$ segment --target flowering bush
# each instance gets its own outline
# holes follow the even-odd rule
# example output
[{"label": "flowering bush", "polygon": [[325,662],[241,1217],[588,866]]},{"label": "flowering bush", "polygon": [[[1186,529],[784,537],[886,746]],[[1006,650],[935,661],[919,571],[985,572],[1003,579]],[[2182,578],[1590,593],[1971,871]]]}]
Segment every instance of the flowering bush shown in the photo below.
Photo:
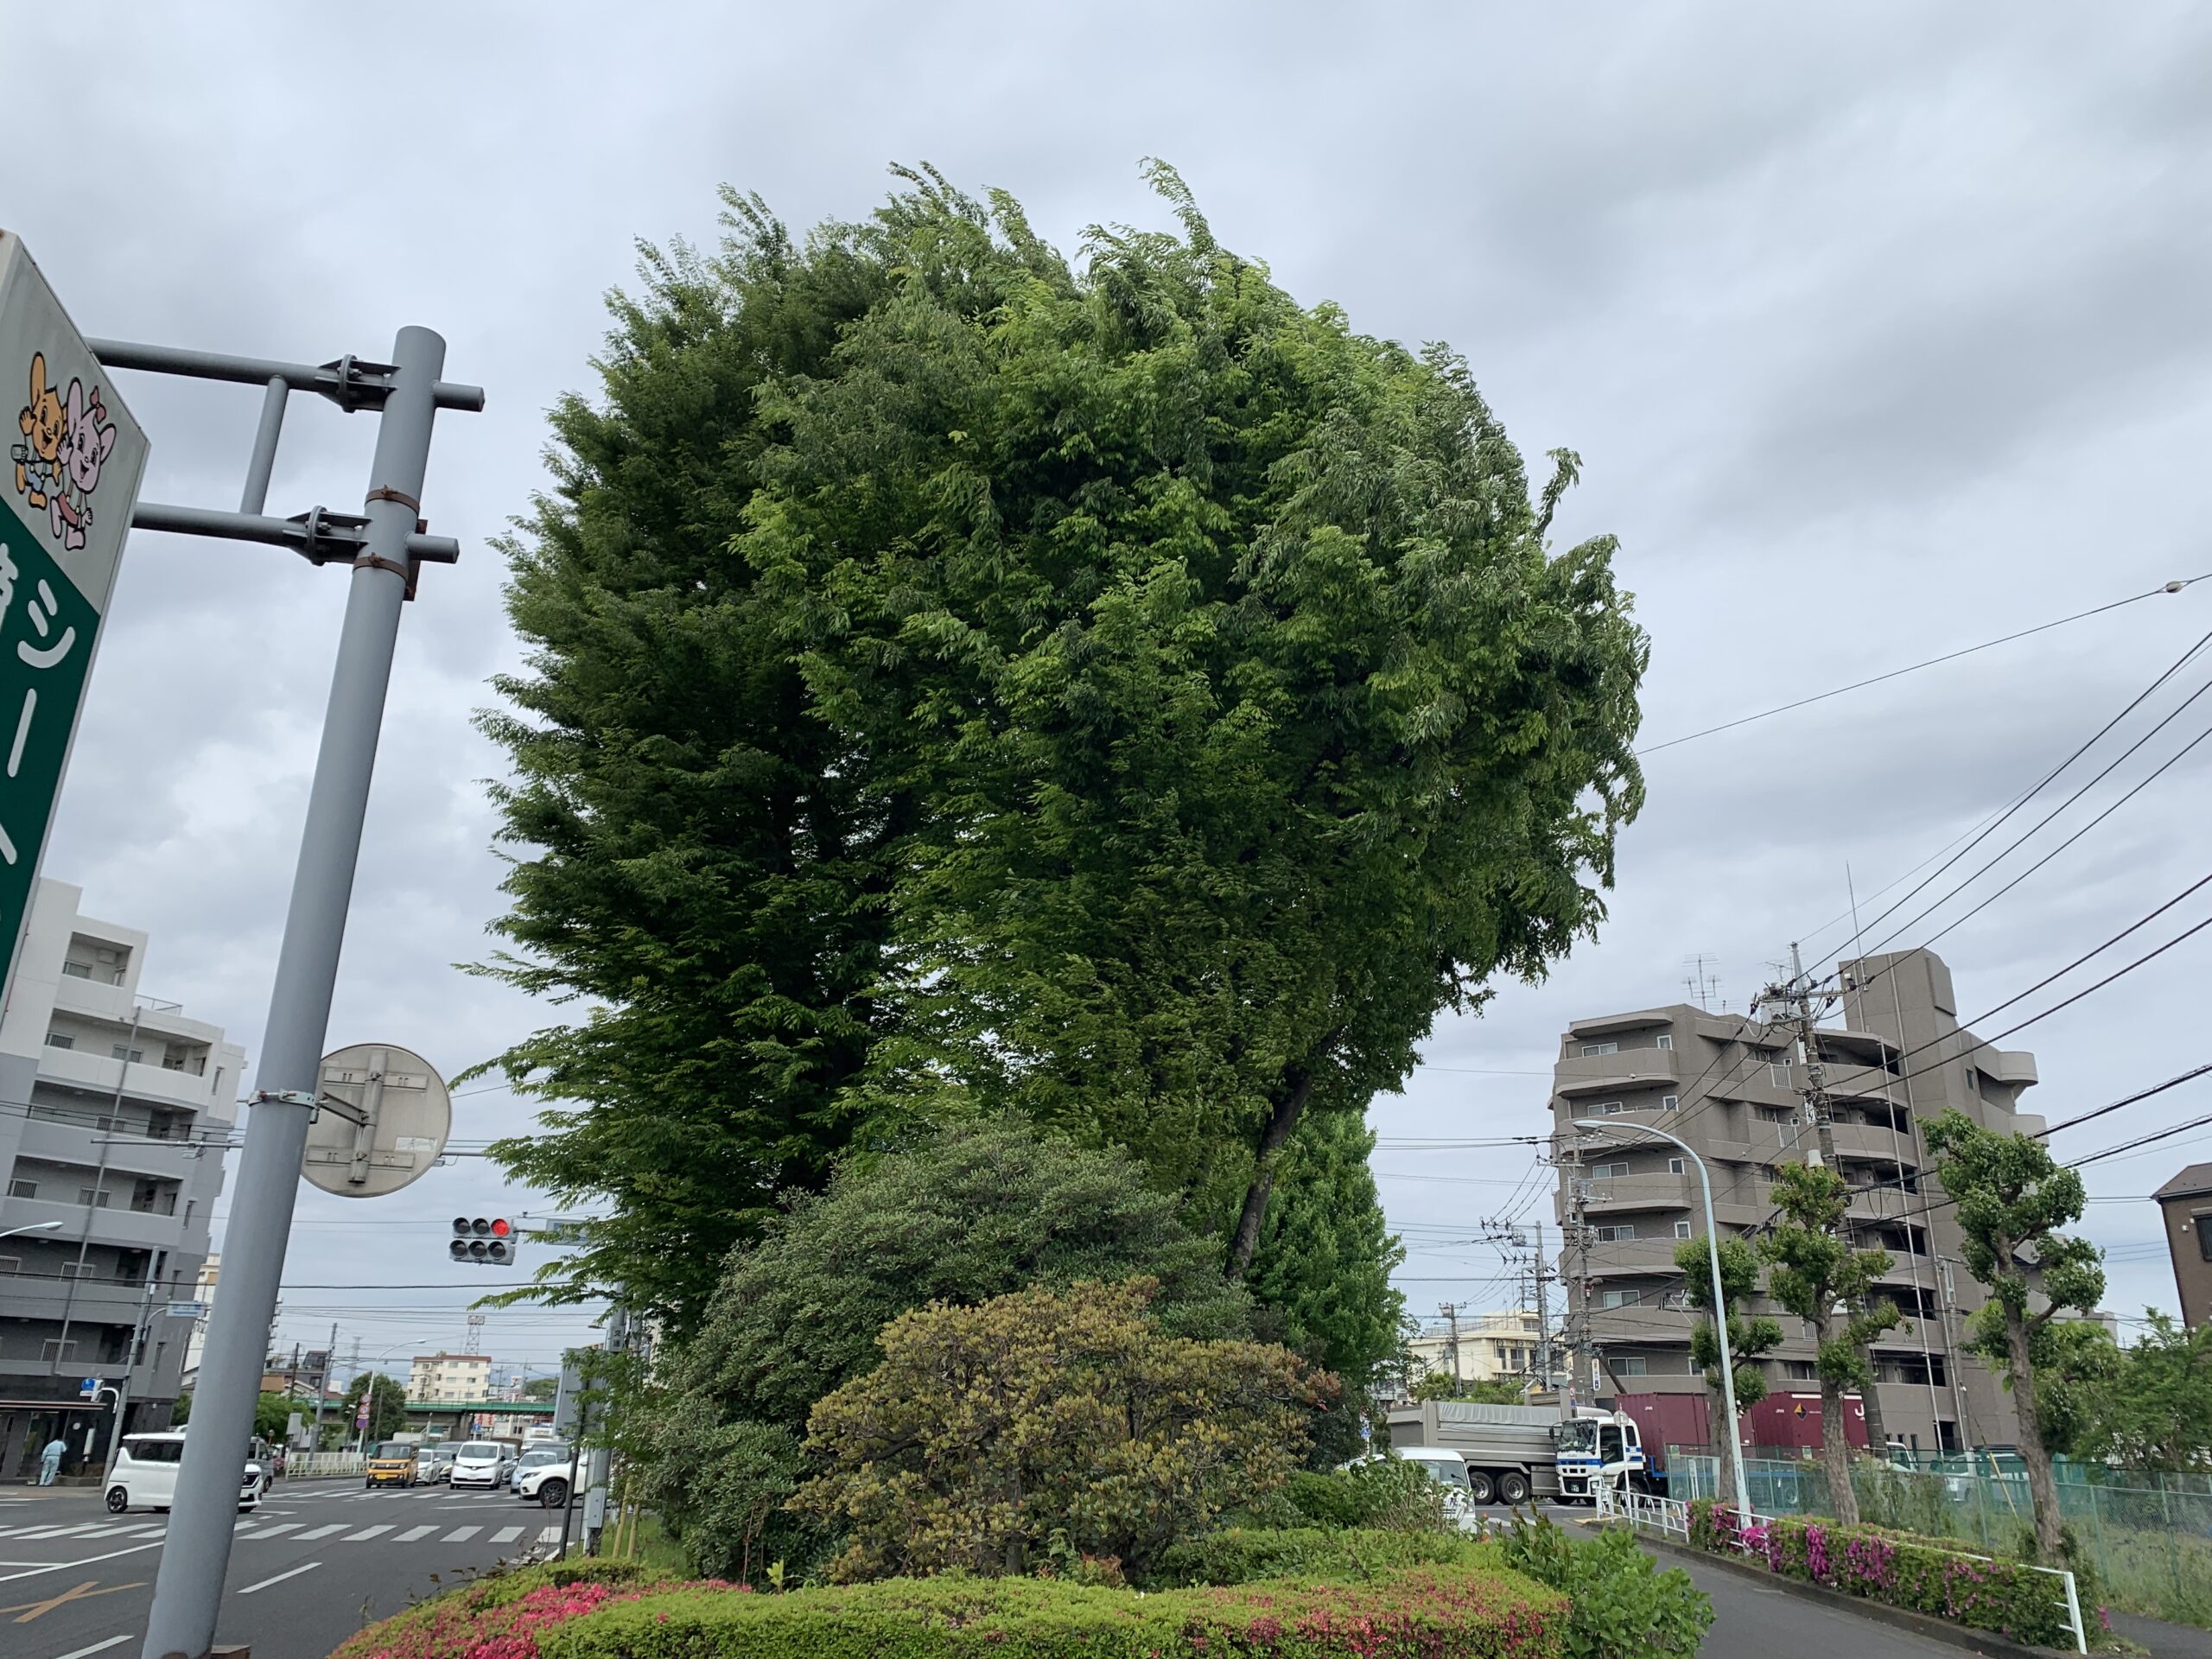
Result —
[{"label": "flowering bush", "polygon": [[1511,1573],[1430,1567],[1356,1584],[1288,1581],[1144,1594],[1048,1580],[947,1576],[807,1590],[779,1596],[688,1589],[608,1603],[594,1613],[549,1630],[537,1651],[546,1659],[1220,1659],[1224,1654],[1292,1659],[1566,1659],[1567,1599]]},{"label": "flowering bush", "polygon": [[1738,1526],[1732,1507],[1700,1499],[1691,1505],[1690,1541],[1700,1548],[1758,1558],[1772,1572],[2031,1643],[2071,1646],[2061,1583],[2053,1576],[2018,1562],[1977,1558],[1944,1543],[1872,1527],[1846,1527],[1819,1518],[1783,1517],[1761,1525]]},{"label": "flowering bush", "polygon": [[331,1659],[537,1659],[541,1633],[620,1599],[632,1599],[668,1582],[662,1576],[626,1562],[581,1561],[492,1576],[365,1629],[339,1649]]}]

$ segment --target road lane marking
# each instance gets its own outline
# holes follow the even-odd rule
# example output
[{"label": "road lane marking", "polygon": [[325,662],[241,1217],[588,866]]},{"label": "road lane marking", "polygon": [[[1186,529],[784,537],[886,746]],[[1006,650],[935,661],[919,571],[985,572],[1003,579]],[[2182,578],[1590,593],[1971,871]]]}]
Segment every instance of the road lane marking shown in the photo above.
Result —
[{"label": "road lane marking", "polygon": [[400,1543],[416,1541],[438,1529],[436,1524],[417,1526],[395,1537],[391,1541]]},{"label": "road lane marking", "polygon": [[79,1567],[160,1547],[162,1541],[156,1540],[73,1561],[59,1562],[25,1570],[0,1574],[0,1584],[46,1573]]},{"label": "road lane marking", "polygon": [[122,1535],[156,1538],[164,1537],[167,1529],[166,1522],[151,1525],[141,1526]]},{"label": "road lane marking", "polygon": [[327,1537],[346,1530],[346,1523],[334,1523],[302,1533],[293,1541],[309,1541]]},{"label": "road lane marking", "polygon": [[391,1523],[384,1523],[365,1528],[349,1535],[340,1541],[346,1542],[364,1541],[373,1539],[380,1535],[393,1530]]},{"label": "road lane marking", "polygon": [[558,1544],[560,1538],[560,1528],[554,1526],[544,1527],[539,1535],[538,1542],[542,1544]]},{"label": "road lane marking", "polygon": [[316,1568],[321,1564],[318,1561],[311,1561],[240,1590],[237,1593],[241,1595],[253,1593]]},{"label": "road lane marking", "polygon": [[487,1541],[496,1546],[512,1542],[521,1535],[523,1529],[520,1526],[511,1526],[499,1530],[490,1537]]},{"label": "road lane marking", "polygon": [[480,1526],[458,1527],[440,1541],[446,1543],[457,1543],[466,1541],[484,1529]]},{"label": "road lane marking", "polygon": [[288,1532],[297,1530],[302,1523],[296,1522],[283,1523],[243,1535],[245,1538],[259,1540],[275,1537]]},{"label": "road lane marking", "polygon": [[130,1634],[124,1633],[88,1646],[79,1648],[58,1656],[58,1659],[87,1659],[88,1656],[101,1653],[134,1638]]},{"label": "road lane marking", "polygon": [[127,1590],[145,1587],[146,1581],[138,1581],[98,1589],[93,1588],[99,1580],[86,1580],[67,1591],[41,1601],[21,1604],[0,1609],[0,1613],[19,1613],[12,1622],[18,1624],[28,1624],[63,1605]]}]

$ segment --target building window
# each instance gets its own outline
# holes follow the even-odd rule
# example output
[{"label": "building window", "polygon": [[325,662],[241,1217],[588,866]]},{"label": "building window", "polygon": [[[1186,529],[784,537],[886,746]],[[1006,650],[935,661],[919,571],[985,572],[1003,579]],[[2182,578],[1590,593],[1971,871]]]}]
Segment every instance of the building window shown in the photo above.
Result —
[{"label": "building window", "polygon": [[1592,1166],[1590,1173],[1592,1179],[1607,1179],[1626,1177],[1630,1172],[1629,1165],[1624,1162],[1597,1165]]},{"label": "building window", "polygon": [[1594,1238],[1599,1243],[1633,1242],[1637,1236],[1634,1224],[1623,1223],[1596,1227],[1593,1230]]},{"label": "building window", "polygon": [[1592,1058],[1616,1054],[1618,1051],[1618,1041],[1588,1042],[1580,1046],[1580,1053],[1581,1058]]},{"label": "building window", "polygon": [[118,1043],[111,1047],[111,1058],[129,1063],[143,1063],[144,1058],[144,1050]]},{"label": "building window", "polygon": [[65,1050],[74,1049],[76,1040],[73,1036],[56,1031],[50,1031],[45,1039],[46,1046]]},{"label": "building window", "polygon": [[47,1361],[66,1360],[73,1357],[79,1345],[76,1341],[49,1338],[41,1343],[41,1359]]},{"label": "building window", "polygon": [[1643,1376],[1648,1374],[1649,1369],[1647,1357],[1638,1355],[1611,1357],[1606,1361],[1608,1369],[1617,1376]]},{"label": "building window", "polygon": [[2201,1259],[2212,1263],[2212,1210],[2194,1212],[2192,1221],[2196,1236]]},{"label": "building window", "polygon": [[1789,1063],[1770,1062],[1770,1082],[1776,1088],[1787,1089],[1791,1086],[1792,1068]]},{"label": "building window", "polygon": [[1786,1124],[1791,1122],[1795,1115],[1789,1109],[1764,1105],[1760,1105],[1754,1108],[1758,1122],[1773,1124]]},{"label": "building window", "polygon": [[1662,1033],[1656,1038],[1656,1047],[1662,1051],[1671,1051],[1674,1046],[1671,1033]]},{"label": "building window", "polygon": [[1662,1110],[1671,1111],[1680,1109],[1680,1096],[1674,1095],[1667,1095],[1662,1096],[1661,1103]]},{"label": "building window", "polygon": [[1813,1382],[1818,1380],[1817,1367],[1813,1362],[1790,1360],[1782,1363],[1785,1380],[1795,1382]]},{"label": "building window", "polygon": [[1679,1155],[1669,1158],[1668,1163],[1669,1173],[1683,1174],[1686,1169],[1686,1160]]},{"label": "building window", "polygon": [[1674,1236],[1677,1240],[1688,1239],[1693,1236],[1691,1222],[1685,1220],[1677,1220],[1673,1224]]},{"label": "building window", "polygon": [[1618,1101],[1600,1103],[1596,1109],[1599,1114],[1604,1116],[1620,1115],[1624,1109],[1624,1103]]},{"label": "building window", "polygon": [[10,1198],[35,1198],[38,1192],[38,1183],[35,1179],[28,1178],[12,1178],[8,1191]]}]

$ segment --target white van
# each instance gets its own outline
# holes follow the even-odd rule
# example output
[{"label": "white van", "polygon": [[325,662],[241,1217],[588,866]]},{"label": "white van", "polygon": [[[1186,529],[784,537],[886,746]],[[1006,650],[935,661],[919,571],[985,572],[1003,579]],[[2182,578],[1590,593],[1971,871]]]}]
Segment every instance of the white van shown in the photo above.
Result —
[{"label": "white van", "polygon": [[471,1440],[454,1446],[448,1484],[454,1489],[477,1487],[493,1491],[505,1485],[511,1476],[518,1453],[512,1443],[500,1440]]},{"label": "white van", "polygon": [[[184,1430],[125,1435],[123,1439],[105,1493],[107,1511],[119,1514],[134,1508],[168,1510],[172,1505],[186,1438]],[[258,1507],[264,1485],[262,1472],[242,1459],[238,1507],[242,1513]]]}]

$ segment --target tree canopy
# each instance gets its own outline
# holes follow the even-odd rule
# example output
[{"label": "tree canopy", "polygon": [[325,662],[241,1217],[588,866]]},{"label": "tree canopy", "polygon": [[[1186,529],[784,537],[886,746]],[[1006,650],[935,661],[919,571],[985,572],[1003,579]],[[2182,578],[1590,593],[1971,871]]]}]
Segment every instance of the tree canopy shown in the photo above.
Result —
[{"label": "tree canopy", "polygon": [[1153,1185],[1181,1198],[1236,1278],[1261,1256],[1272,1193],[1307,1112],[1353,1114],[1404,1077],[1439,1012],[1478,1005],[1493,975],[1537,976],[1601,918],[1616,835],[1643,798],[1631,747],[1646,645],[1613,582],[1610,537],[1554,550],[1549,525],[1577,463],[1563,451],[1540,491],[1459,359],[1359,335],[1334,306],[1301,307],[1257,264],[1224,249],[1172,171],[1154,168],[1183,234],[1094,227],[1078,264],[1042,244],[1009,196],[981,202],[918,174],[866,223],[826,225],[797,245],[756,200],[734,197],[721,254],[652,256],[601,361],[604,401],[560,406],[555,483],[512,549],[511,613],[532,655],[486,726],[514,760],[500,803],[516,858],[502,929],[518,951],[486,969],[588,1009],[501,1057],[519,1085],[553,1102],[543,1134],[499,1148],[509,1169],[567,1198],[611,1198],[613,1213],[543,1286],[558,1296],[613,1282],[683,1330],[698,1318],[726,1248],[760,1234],[788,1191],[820,1191],[840,1153],[950,1113],[1011,1109],[1090,1145],[1129,1147]]}]

